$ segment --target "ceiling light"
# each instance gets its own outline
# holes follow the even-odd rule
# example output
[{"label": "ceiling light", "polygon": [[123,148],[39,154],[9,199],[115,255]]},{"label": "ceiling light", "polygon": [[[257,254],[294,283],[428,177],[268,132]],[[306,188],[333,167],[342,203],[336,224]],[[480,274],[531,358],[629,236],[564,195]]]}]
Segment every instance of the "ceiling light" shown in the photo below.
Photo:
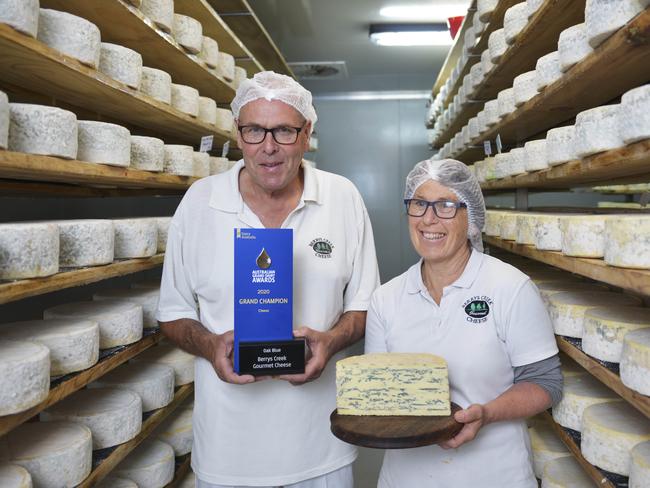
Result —
[{"label": "ceiling light", "polygon": [[453,40],[445,24],[372,24],[370,27],[370,37],[371,41],[380,46],[449,46],[453,44]]},{"label": "ceiling light", "polygon": [[426,4],[424,5],[404,5],[388,6],[380,9],[379,14],[383,17],[402,20],[417,20],[421,19],[432,20],[445,20],[450,17],[467,15],[468,4],[458,4],[436,5]]}]

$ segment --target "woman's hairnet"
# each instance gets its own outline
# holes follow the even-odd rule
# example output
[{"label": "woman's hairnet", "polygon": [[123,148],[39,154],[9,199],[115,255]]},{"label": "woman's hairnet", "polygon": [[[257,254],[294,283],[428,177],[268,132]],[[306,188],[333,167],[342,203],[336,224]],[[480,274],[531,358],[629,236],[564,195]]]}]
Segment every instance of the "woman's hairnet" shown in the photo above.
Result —
[{"label": "woman's hairnet", "polygon": [[411,199],[420,185],[430,180],[436,181],[454,192],[460,201],[467,205],[468,219],[468,238],[472,246],[479,251],[483,251],[481,232],[485,221],[485,205],[480,186],[476,177],[472,174],[467,166],[461,162],[451,159],[434,160],[430,159],[420,162],[411,170],[406,179],[404,198]]},{"label": "woman's hairnet", "polygon": [[311,122],[312,129],[318,119],[313,105],[311,93],[291,77],[270,71],[264,71],[255,74],[252,78],[244,80],[239,86],[231,104],[231,108],[235,119],[239,119],[239,114],[242,107],[251,102],[263,98],[269,101],[278,100],[283,102],[297,110],[306,120]]}]

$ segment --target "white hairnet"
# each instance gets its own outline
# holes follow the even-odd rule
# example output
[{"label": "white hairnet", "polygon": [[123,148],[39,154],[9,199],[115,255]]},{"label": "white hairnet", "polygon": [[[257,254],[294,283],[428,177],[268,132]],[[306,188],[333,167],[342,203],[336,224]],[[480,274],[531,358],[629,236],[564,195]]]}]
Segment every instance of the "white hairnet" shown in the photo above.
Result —
[{"label": "white hairnet", "polygon": [[468,238],[472,246],[479,251],[483,252],[482,238],[481,233],[485,220],[485,205],[480,186],[476,177],[472,174],[467,166],[461,162],[451,159],[434,160],[430,159],[420,162],[411,170],[406,179],[404,198],[411,199],[420,185],[430,180],[436,181],[454,192],[460,201],[467,205],[468,217]]},{"label": "white hairnet", "polygon": [[242,107],[255,100],[263,98],[269,101],[278,100],[283,102],[297,110],[313,127],[318,119],[313,105],[311,93],[291,77],[270,71],[264,71],[255,74],[252,78],[244,80],[239,86],[231,105],[232,112],[235,119],[239,119],[239,114]]}]

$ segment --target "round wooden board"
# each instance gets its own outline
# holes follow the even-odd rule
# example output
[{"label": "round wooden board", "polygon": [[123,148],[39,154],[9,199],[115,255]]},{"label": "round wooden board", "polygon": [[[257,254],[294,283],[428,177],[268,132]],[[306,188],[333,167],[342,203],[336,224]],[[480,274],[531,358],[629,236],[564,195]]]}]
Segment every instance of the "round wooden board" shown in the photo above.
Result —
[{"label": "round wooden board", "polygon": [[454,420],[453,414],[461,408],[458,404],[451,403],[451,415],[447,416],[371,416],[339,415],[335,409],[330,416],[332,434],[348,443],[365,447],[387,449],[413,448],[435,444],[452,438],[460,431],[463,425]]}]

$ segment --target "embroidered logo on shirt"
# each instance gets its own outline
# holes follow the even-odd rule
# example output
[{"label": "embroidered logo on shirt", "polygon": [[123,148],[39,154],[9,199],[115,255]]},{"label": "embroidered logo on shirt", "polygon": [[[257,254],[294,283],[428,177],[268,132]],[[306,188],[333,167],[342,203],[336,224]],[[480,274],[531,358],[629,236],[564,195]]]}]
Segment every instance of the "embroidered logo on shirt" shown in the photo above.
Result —
[{"label": "embroidered logo on shirt", "polygon": [[490,311],[490,307],[493,303],[490,297],[484,296],[475,296],[467,300],[463,305],[464,310],[467,316],[465,321],[476,324],[486,322]]},{"label": "embroidered logo on shirt", "polygon": [[309,245],[314,251],[316,257],[323,258],[327,259],[332,257],[334,246],[328,239],[322,238],[316,238],[309,243]]}]

